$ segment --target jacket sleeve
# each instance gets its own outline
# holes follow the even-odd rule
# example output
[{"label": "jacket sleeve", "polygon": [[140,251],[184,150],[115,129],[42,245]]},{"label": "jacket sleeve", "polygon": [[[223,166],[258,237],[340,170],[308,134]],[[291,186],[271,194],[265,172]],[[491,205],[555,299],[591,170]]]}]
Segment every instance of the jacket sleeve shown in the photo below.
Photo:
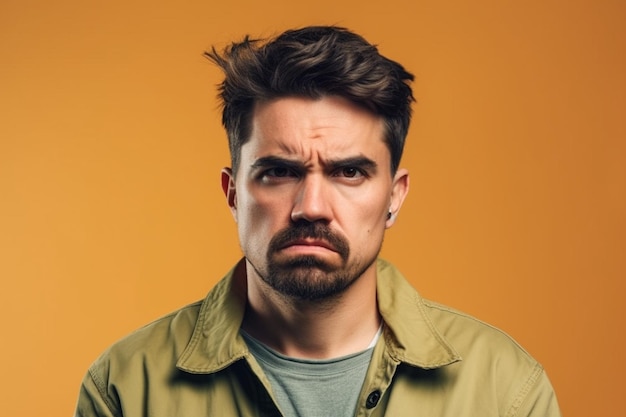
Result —
[{"label": "jacket sleeve", "polygon": [[514,404],[506,415],[506,417],[561,417],[561,413],[558,404],[556,396],[552,386],[545,372],[543,370],[536,381],[529,387],[527,392],[523,399],[518,404]]},{"label": "jacket sleeve", "polygon": [[105,389],[97,384],[90,370],[84,378],[81,387],[74,417],[122,417],[122,413],[115,406],[111,400],[107,397]]}]

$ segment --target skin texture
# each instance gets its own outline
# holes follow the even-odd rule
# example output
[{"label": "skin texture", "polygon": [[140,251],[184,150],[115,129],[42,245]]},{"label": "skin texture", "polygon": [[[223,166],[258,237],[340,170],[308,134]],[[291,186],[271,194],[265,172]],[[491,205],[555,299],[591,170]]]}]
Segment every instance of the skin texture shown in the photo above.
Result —
[{"label": "skin texture", "polygon": [[385,230],[392,226],[408,190],[408,172],[400,168],[394,176],[390,170],[390,154],[383,140],[384,128],[380,117],[340,97],[327,96],[320,99],[289,97],[258,103],[254,109],[250,139],[242,146],[240,167],[235,176],[227,167],[222,172],[222,186],[232,213],[237,223],[240,242],[245,257],[248,289],[248,307],[242,328],[258,339],[283,353],[303,357],[329,357],[351,353],[367,345],[380,323],[376,305],[376,282],[375,261],[381,247]]}]

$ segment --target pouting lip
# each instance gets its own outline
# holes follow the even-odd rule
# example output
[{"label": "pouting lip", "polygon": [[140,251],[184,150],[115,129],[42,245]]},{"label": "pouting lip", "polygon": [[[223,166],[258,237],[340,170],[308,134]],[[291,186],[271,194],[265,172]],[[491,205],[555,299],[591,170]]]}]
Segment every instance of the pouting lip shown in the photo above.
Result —
[{"label": "pouting lip", "polygon": [[304,246],[321,247],[332,251],[337,252],[337,249],[331,244],[327,241],[318,239],[310,238],[304,238],[302,239],[297,239],[287,242],[283,245],[281,245],[279,249],[285,249],[292,246]]}]

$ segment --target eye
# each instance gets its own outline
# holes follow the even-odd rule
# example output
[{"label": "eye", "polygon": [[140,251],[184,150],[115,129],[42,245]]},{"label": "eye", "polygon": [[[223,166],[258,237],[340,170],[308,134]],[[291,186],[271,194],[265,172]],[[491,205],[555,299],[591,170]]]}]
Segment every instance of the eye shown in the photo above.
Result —
[{"label": "eye", "polygon": [[290,181],[299,177],[299,173],[295,170],[289,167],[275,166],[264,170],[259,174],[258,179],[262,182],[266,184],[275,184],[282,183],[286,181]]},{"label": "eye", "polygon": [[366,174],[362,169],[354,167],[340,167],[334,174],[335,177],[348,178],[353,179],[357,179],[362,178],[366,176]]},{"label": "eye", "polygon": [[274,177],[278,177],[280,178],[290,176],[294,176],[295,174],[293,171],[288,168],[282,167],[273,167],[263,172],[264,176]]},{"label": "eye", "polygon": [[346,167],[341,170],[341,174],[345,177],[352,178],[356,177],[362,174],[362,173],[359,169],[352,167]]}]

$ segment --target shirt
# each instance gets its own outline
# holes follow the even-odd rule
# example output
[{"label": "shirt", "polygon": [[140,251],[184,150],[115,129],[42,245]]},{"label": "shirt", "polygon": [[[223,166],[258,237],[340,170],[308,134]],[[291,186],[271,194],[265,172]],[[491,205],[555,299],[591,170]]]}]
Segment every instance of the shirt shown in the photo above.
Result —
[{"label": "shirt", "polygon": [[330,359],[302,359],[285,356],[243,332],[241,332],[253,355],[270,381],[273,393],[279,407],[284,415],[299,417],[320,417],[349,416],[353,415],[365,376],[370,363],[373,347],[360,352]]},{"label": "shirt", "polygon": [[[427,417],[559,417],[560,413],[555,394],[541,365],[507,335],[497,329],[458,311],[423,299],[394,266],[382,260],[377,260],[377,292],[378,308],[385,324],[382,336],[376,345],[356,407],[356,416]],[[252,417],[281,416],[267,379],[239,332],[246,304],[246,278],[234,272],[244,264],[240,262],[209,293],[203,301],[187,306],[134,332],[109,348],[90,367],[81,386],[75,417],[170,417],[229,416]]]}]

